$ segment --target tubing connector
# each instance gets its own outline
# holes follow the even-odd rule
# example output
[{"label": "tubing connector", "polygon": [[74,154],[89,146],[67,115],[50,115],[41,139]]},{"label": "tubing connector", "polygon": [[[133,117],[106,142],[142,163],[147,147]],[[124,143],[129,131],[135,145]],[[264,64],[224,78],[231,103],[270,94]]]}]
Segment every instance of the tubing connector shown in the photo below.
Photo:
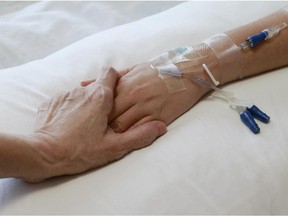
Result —
[{"label": "tubing connector", "polygon": [[204,64],[210,67],[214,67],[218,64],[218,60],[214,53],[208,45],[204,43],[202,43],[196,46],[179,47],[168,51],[150,60],[150,66],[154,71],[158,72],[159,76],[165,83],[168,91],[170,94],[187,89],[182,78],[188,75],[197,73],[201,72],[205,73],[205,70],[203,68],[203,64]]},{"label": "tubing connector", "polygon": [[240,48],[245,50],[245,49],[254,47],[259,44],[263,41],[273,37],[277,35],[280,31],[288,27],[287,23],[281,23],[281,24],[268,28],[265,29],[261,32],[255,35],[253,35],[247,38],[244,42],[239,45]]}]

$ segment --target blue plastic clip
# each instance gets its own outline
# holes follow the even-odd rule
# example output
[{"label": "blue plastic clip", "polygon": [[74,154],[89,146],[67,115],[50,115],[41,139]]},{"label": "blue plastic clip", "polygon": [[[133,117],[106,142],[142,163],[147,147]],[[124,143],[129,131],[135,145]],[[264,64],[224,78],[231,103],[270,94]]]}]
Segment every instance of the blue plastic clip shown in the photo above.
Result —
[{"label": "blue plastic clip", "polygon": [[248,37],[246,41],[249,41],[249,47],[253,47],[260,43],[261,41],[265,40],[268,35],[268,32],[267,31],[263,31],[258,34]]},{"label": "blue plastic clip", "polygon": [[251,113],[247,110],[244,111],[240,113],[240,117],[243,123],[255,134],[259,133],[260,131],[260,129],[258,125],[255,121]]},{"label": "blue plastic clip", "polygon": [[251,108],[247,108],[247,109],[252,115],[254,117],[264,123],[268,123],[270,121],[270,117],[265,113],[260,110],[257,106],[253,105]]},{"label": "blue plastic clip", "polygon": [[[258,119],[259,120],[264,123],[268,123],[270,121],[270,117],[259,109],[257,106],[253,105],[251,108],[247,108],[243,111],[240,113],[240,117],[243,123],[255,134],[259,133],[260,131],[260,129],[258,125],[255,121],[254,118]],[[244,108],[243,106],[242,108]]]}]

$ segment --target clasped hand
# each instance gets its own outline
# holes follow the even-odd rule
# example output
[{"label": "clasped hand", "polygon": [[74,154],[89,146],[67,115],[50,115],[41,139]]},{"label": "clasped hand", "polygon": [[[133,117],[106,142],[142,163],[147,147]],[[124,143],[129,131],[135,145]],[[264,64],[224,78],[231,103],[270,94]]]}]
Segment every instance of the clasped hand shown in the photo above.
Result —
[{"label": "clasped hand", "polygon": [[[109,126],[116,132],[122,132],[134,127],[153,120],[159,120],[163,122],[167,125],[192,107],[204,94],[209,90],[194,83],[187,79],[183,79],[187,90],[176,92],[172,94],[169,94],[165,85],[164,81],[160,79],[158,73],[152,70],[149,63],[143,63],[119,72],[121,76],[116,86],[113,110],[109,116]],[[96,80],[81,81],[81,86],[88,86]],[[197,75],[203,76],[202,71]]]},{"label": "clasped hand", "polygon": [[[101,166],[121,158],[129,152],[149,145],[158,137],[166,132],[166,125],[160,121],[149,121],[142,124],[138,123],[125,132],[117,133],[112,130],[108,124],[112,111],[118,108],[113,100],[116,83],[120,77],[119,73],[113,68],[105,68],[96,81],[85,87],[79,87],[69,92],[61,93],[46,101],[39,107],[38,111],[35,131],[32,136],[34,141],[33,145],[43,159],[43,169],[41,174],[36,174],[27,179],[29,181],[40,181],[54,176],[74,174],[83,172],[87,170]],[[115,98],[116,101],[121,99]]]}]

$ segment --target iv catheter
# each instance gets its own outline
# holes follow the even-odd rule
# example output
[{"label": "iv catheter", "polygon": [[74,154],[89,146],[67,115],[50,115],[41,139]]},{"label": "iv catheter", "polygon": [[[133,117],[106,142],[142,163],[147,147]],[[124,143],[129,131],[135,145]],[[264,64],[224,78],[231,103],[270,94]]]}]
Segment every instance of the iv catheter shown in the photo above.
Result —
[{"label": "iv catheter", "polygon": [[247,38],[244,42],[239,45],[239,48],[245,50],[245,49],[254,47],[263,41],[271,38],[275,36],[282,30],[288,27],[288,25],[287,23],[283,23],[269,28],[264,29],[263,31],[257,34],[251,36]]},{"label": "iv catheter", "polygon": [[[240,100],[233,96],[233,93],[224,91],[216,87],[220,84],[214,77],[208,67],[212,68],[216,64],[226,64],[228,59],[232,65],[231,58],[235,60],[235,66],[233,67],[235,70],[235,74],[241,75],[241,69],[235,69],[238,64],[239,67],[239,58],[242,54],[241,51],[254,47],[266,40],[274,37],[280,33],[283,29],[288,29],[288,22],[283,22],[283,23],[267,28],[257,34],[248,37],[244,42],[237,46],[226,34],[218,34],[206,40],[198,46],[194,47],[180,47],[166,52],[155,58],[150,61],[151,68],[159,73],[159,76],[165,83],[169,93],[173,93],[179,91],[184,90],[185,86],[182,81],[181,78],[186,78],[200,85],[213,90],[221,95],[228,103],[230,107],[238,112],[243,123],[255,134],[259,133],[260,129],[254,119],[257,119],[264,123],[268,123],[270,121],[270,117],[259,109],[251,100]],[[193,67],[182,69],[177,68],[177,63],[185,61],[192,62]],[[212,81],[208,81],[195,75],[194,72],[200,72],[204,70]],[[166,79],[167,76],[180,78],[181,79]],[[201,62],[205,63],[207,64],[202,64]],[[228,71],[229,69],[229,63],[228,65]]]}]

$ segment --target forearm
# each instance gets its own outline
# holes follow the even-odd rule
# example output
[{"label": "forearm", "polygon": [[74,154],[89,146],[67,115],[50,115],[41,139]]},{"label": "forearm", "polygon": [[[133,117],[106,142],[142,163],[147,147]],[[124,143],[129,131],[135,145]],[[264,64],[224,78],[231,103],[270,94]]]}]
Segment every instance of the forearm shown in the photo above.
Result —
[{"label": "forearm", "polygon": [[[223,34],[217,35],[205,40],[199,45],[194,47],[194,51],[187,55],[188,59],[191,58],[191,61],[185,61],[177,63],[177,67],[185,74],[185,71],[188,75],[192,72],[196,75],[209,81],[208,75],[204,72],[204,68],[202,68],[202,73],[198,74],[194,72],[196,66],[200,67],[203,63],[207,64],[214,75],[221,85],[243,78],[258,74],[288,65],[288,29],[286,28],[281,31],[278,35],[261,43],[254,47],[243,50],[239,48],[239,45],[245,41],[250,36],[257,34],[267,28],[284,23],[288,23],[288,14],[285,10],[280,10],[263,18],[243,26],[241,26],[226,32]],[[203,45],[208,46],[203,53]],[[195,56],[201,56],[200,60],[195,59]],[[215,58],[218,63],[215,66]],[[206,57],[201,57],[203,55]]]},{"label": "forearm", "polygon": [[[262,44],[250,49],[240,51],[241,61],[241,69],[243,77],[247,77],[272,70],[278,68],[288,65],[288,30],[286,29],[282,31],[274,38],[269,39]],[[261,32],[263,29],[280,24],[284,22],[288,23],[288,13],[283,11],[279,11],[269,15],[259,20],[243,26],[234,29],[225,33],[233,40],[236,45],[238,45],[244,41],[248,37],[254,34]],[[238,77],[230,77],[229,74],[223,74],[224,77],[227,77],[224,83],[236,80]]]},{"label": "forearm", "polygon": [[[237,59],[233,58],[235,56],[226,55],[225,62],[221,60],[208,45],[205,41],[198,46],[172,50],[157,57],[148,63],[140,64],[126,71],[125,75],[118,81],[116,90],[115,105],[112,113],[109,119],[110,125],[114,131],[119,132],[125,131],[134,124],[140,124],[149,120],[158,119],[164,121],[167,125],[188,110],[205,94],[210,90],[208,84],[204,87],[198,79],[210,80],[209,76],[206,74],[202,65],[209,61],[209,68],[221,85],[237,80],[241,77],[247,77],[258,74],[288,65],[288,29],[283,30],[278,35],[273,38],[269,39],[256,47],[246,50],[241,50],[237,47],[250,36],[258,33],[265,29],[288,21],[288,13],[283,11],[279,11],[252,23],[224,32],[234,46],[234,51],[237,52]],[[217,41],[219,46],[222,46],[223,41]],[[159,76],[160,72],[167,77]],[[178,78],[180,74],[183,78]],[[177,80],[182,82],[176,83]]]},{"label": "forearm", "polygon": [[41,176],[45,169],[45,167],[41,156],[32,145],[33,139],[29,137],[12,135],[0,134],[0,178],[14,177],[24,179],[28,181],[34,181],[41,178]]}]

